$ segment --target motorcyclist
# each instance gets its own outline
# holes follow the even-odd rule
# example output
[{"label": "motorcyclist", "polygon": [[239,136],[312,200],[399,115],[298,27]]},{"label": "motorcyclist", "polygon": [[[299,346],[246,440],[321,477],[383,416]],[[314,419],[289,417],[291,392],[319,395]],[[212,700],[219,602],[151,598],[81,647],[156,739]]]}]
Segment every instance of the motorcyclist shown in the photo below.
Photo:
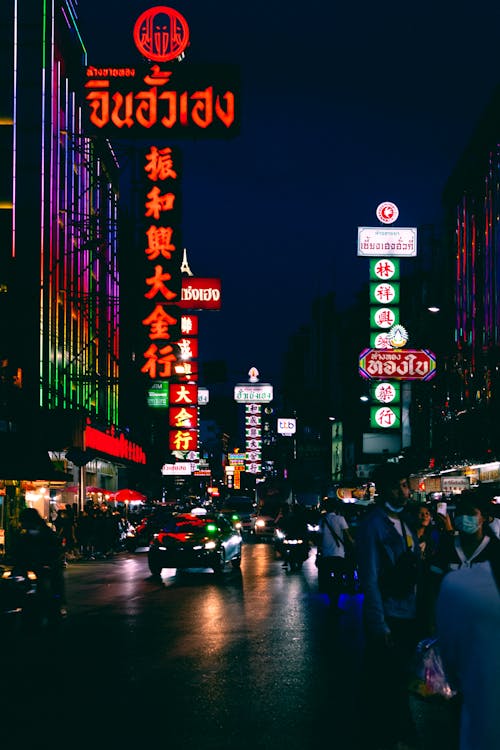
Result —
[{"label": "motorcyclist", "polygon": [[37,577],[38,585],[42,581],[48,581],[51,595],[60,614],[66,614],[66,603],[64,573],[64,549],[61,541],[56,534],[47,524],[35,508],[24,508],[19,515],[20,531],[13,545],[12,555],[13,565],[16,572],[26,576],[29,571],[33,571]]},{"label": "motorcyclist", "polygon": [[[303,548],[304,560],[307,556],[308,552],[308,531],[306,514],[303,506],[298,503],[293,503],[289,508],[288,512],[285,512],[279,522],[279,524],[285,539],[299,539],[303,540]],[[283,563],[283,567],[287,567],[286,557]]]}]

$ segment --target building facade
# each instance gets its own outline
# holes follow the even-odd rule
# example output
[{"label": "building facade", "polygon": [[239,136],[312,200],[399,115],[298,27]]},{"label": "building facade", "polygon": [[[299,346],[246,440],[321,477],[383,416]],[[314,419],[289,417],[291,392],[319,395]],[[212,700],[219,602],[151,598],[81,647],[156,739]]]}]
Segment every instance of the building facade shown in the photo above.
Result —
[{"label": "building facade", "polygon": [[[2,9],[0,49],[0,420],[0,495],[3,499],[0,527],[7,530],[30,491],[30,503],[47,515],[47,501],[78,481],[81,504],[86,483],[116,490],[121,469],[146,461],[142,451],[120,447],[118,421],[120,322],[118,254],[118,162],[108,140],[86,137],[82,127],[81,82],[87,53],[79,32],[74,3],[69,0],[7,0]],[[98,441],[90,430],[96,430],[104,437]],[[77,500],[72,493],[63,499]]]}]

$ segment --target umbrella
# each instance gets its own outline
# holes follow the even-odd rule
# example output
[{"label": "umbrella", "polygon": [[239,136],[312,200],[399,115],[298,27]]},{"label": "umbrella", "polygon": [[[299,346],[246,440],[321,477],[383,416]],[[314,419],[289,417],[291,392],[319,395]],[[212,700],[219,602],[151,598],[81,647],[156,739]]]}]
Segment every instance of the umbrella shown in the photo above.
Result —
[{"label": "umbrella", "polygon": [[147,496],[138,491],[133,489],[126,488],[118,490],[114,493],[113,492],[111,496],[115,502],[146,502]]}]

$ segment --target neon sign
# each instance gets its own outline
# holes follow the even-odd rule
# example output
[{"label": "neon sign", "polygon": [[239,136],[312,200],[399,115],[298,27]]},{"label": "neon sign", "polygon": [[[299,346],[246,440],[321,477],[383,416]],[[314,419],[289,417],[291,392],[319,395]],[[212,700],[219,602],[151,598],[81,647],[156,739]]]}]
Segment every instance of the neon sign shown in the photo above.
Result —
[{"label": "neon sign", "polygon": [[232,66],[180,64],[174,69],[162,69],[155,63],[149,72],[141,76],[136,75],[136,70],[125,66],[120,68],[90,66],[86,69],[85,98],[88,104],[86,129],[93,134],[103,134],[116,138],[121,132],[125,138],[135,137],[144,138],[145,134],[164,137],[167,133],[179,137],[198,137],[202,131],[204,136],[227,137],[236,133],[239,122],[236,72]]},{"label": "neon sign", "polygon": [[146,59],[159,62],[165,62],[180,57],[188,45],[189,41],[189,28],[186,20],[178,11],[166,6],[156,6],[142,13],[136,21],[133,32],[134,42],[138,50]]}]

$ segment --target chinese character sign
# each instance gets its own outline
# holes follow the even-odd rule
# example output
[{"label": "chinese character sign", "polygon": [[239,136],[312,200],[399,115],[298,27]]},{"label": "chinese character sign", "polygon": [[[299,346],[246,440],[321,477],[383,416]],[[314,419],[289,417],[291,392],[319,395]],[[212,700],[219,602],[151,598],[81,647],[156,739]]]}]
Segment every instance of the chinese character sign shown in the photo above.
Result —
[{"label": "chinese character sign", "polygon": [[151,145],[145,155],[143,164],[144,184],[144,240],[143,253],[145,272],[143,296],[149,308],[148,314],[141,320],[147,339],[141,371],[153,380],[170,379],[174,373],[173,367],[178,358],[177,350],[174,346],[180,336],[181,316],[179,305],[181,296],[180,251],[181,244],[180,229],[180,176],[176,156],[170,147]]}]

